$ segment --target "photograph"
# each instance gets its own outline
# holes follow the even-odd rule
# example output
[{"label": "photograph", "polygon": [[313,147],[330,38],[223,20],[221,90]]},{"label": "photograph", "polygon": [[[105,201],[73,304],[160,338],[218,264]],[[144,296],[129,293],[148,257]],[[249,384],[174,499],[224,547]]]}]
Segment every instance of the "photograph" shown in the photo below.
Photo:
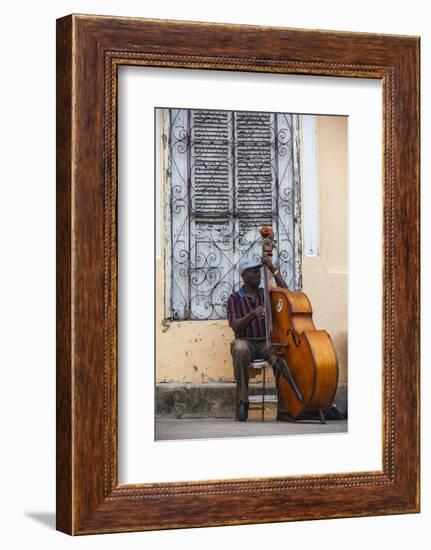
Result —
[{"label": "photograph", "polygon": [[347,388],[348,376],[347,286],[348,282],[348,199],[347,116],[164,107],[155,108],[155,351],[155,440],[162,440],[314,434],[345,432],[348,428]]}]

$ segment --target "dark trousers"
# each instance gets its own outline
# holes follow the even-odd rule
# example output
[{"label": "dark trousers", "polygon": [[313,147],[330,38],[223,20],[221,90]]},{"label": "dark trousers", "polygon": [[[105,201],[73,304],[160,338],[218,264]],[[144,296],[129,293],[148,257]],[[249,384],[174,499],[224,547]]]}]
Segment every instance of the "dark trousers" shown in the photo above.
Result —
[{"label": "dark trousers", "polygon": [[[270,363],[272,367],[277,380],[280,369],[277,366],[278,359],[276,355],[267,345],[265,339],[237,338],[231,342],[231,352],[233,363],[234,374],[239,392],[239,400],[248,404],[249,371],[248,367],[250,362],[256,359],[262,359]],[[278,412],[284,411],[280,398],[278,400]]]}]

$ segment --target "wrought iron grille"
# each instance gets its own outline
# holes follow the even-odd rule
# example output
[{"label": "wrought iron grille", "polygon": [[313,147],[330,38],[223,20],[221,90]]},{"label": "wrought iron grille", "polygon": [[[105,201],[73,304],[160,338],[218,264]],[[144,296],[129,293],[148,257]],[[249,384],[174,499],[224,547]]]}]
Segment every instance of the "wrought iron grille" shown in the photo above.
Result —
[{"label": "wrought iron grille", "polygon": [[241,257],[260,257],[260,237],[258,230],[261,225],[271,225],[275,231],[277,247],[274,257],[282,275],[292,290],[301,287],[300,202],[298,169],[295,161],[296,143],[296,119],[295,115],[257,112],[166,109],[165,114],[169,122],[167,143],[170,203],[169,207],[170,245],[166,266],[169,273],[166,288],[168,297],[166,316],[176,320],[222,319],[226,317],[226,303],[230,294],[242,284],[237,267]]}]

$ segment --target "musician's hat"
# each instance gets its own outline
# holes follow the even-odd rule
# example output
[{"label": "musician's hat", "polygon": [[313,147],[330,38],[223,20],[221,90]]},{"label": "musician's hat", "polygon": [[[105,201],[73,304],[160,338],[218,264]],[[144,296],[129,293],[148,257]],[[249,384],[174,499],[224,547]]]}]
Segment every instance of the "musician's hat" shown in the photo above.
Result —
[{"label": "musician's hat", "polygon": [[263,266],[262,265],[261,261],[259,259],[249,258],[243,258],[239,263],[239,268],[238,268],[241,275],[242,275],[245,270],[254,268],[259,267]]}]

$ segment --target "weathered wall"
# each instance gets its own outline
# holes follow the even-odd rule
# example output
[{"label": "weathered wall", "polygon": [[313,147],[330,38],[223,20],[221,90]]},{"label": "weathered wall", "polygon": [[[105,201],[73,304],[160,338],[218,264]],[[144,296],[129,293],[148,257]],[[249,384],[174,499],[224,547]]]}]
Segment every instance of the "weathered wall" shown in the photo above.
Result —
[{"label": "weathered wall", "polygon": [[338,117],[322,116],[317,118],[317,146],[319,182],[319,254],[315,257],[304,257],[302,266],[303,270],[303,289],[310,299],[313,307],[313,318],[317,328],[325,328],[331,336],[338,358],[340,370],[340,382],[347,382],[347,266],[348,260],[347,237],[347,117]]},{"label": "weathered wall", "polygon": [[[347,224],[346,198],[347,194],[347,119],[340,117],[319,117],[317,125],[318,138],[318,148],[320,219],[320,246],[319,257],[303,258],[303,288],[313,304],[315,325],[319,328],[325,328],[331,335],[336,349],[340,367],[340,382],[346,382],[347,340]],[[164,324],[164,268],[163,243],[167,227],[162,222],[161,257],[156,260],[157,295],[156,300],[156,340],[157,382],[184,382],[233,381],[229,343],[233,338],[233,334],[226,321],[186,321]],[[160,174],[165,174],[166,170],[161,157]],[[161,190],[161,210],[165,207]]]}]

